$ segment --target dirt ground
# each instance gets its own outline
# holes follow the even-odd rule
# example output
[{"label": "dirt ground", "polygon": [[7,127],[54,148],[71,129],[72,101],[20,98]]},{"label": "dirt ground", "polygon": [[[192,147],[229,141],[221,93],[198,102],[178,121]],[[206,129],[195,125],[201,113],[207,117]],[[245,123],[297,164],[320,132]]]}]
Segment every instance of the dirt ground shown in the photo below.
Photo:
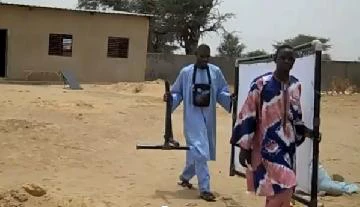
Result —
[{"label": "dirt ground", "polygon": [[[165,106],[161,99],[164,89],[163,82],[157,82],[132,84],[126,83],[107,85],[83,85],[84,89],[78,91],[65,89],[60,85],[45,86],[7,85],[0,85],[1,94],[0,101],[1,105],[0,132],[1,137],[0,164],[0,198],[0,206],[27,207],[79,207],[110,207],[115,206],[126,207],[159,206],[180,207],[188,206],[215,207],[250,207],[263,206],[264,202],[262,198],[257,198],[245,192],[245,179],[229,176],[229,141],[231,126],[231,116],[222,109],[218,109],[217,141],[218,143],[217,162],[210,162],[212,190],[218,195],[218,201],[214,203],[207,203],[198,199],[198,192],[194,190],[184,190],[176,184],[179,174],[184,166],[185,152],[179,151],[135,150],[136,143],[161,143],[163,138]],[[339,96],[323,96],[321,110],[323,140],[321,144],[320,160],[330,174],[337,173],[345,177],[348,182],[360,182],[360,95],[341,95]],[[360,207],[360,195],[335,197],[322,197],[321,201],[328,207]],[[182,122],[182,107],[173,114],[173,128],[175,136],[183,143]],[[36,184],[45,189],[47,194],[39,197],[31,196],[22,189],[23,184]],[[192,183],[197,184],[196,179]]]}]

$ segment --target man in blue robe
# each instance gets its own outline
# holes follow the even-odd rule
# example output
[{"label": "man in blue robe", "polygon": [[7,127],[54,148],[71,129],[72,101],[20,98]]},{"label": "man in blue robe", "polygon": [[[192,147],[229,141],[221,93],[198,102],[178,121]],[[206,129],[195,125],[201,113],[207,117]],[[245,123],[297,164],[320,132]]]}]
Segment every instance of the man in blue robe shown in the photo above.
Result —
[{"label": "man in blue robe", "polygon": [[198,47],[196,53],[196,63],[183,67],[176,80],[170,89],[170,93],[164,95],[164,101],[170,100],[172,104],[172,112],[176,109],[182,101],[184,109],[183,113],[184,129],[184,134],[186,139],[186,143],[190,148],[186,155],[186,165],[180,177],[180,185],[191,188],[190,180],[196,175],[198,179],[199,190],[201,198],[207,201],[215,201],[215,196],[210,190],[210,177],[207,162],[216,158],[216,104],[219,103],[227,112],[231,113],[232,103],[232,97],[227,83],[219,67],[209,63],[210,51],[209,46],[203,44]]}]

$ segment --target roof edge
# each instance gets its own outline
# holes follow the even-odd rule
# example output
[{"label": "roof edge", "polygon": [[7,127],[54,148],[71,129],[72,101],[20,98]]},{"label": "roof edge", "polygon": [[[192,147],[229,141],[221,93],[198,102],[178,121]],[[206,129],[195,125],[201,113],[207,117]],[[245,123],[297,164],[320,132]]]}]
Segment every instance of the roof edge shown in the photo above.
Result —
[{"label": "roof edge", "polygon": [[59,7],[43,6],[39,5],[23,4],[12,3],[4,2],[0,2],[0,6],[2,5],[9,6],[22,7],[35,8],[46,9],[64,11],[80,12],[87,13],[95,13],[113,15],[125,15],[129,16],[148,17],[152,17],[155,15],[147,14],[135,13],[123,11],[111,11],[93,10],[85,9],[67,8]]}]

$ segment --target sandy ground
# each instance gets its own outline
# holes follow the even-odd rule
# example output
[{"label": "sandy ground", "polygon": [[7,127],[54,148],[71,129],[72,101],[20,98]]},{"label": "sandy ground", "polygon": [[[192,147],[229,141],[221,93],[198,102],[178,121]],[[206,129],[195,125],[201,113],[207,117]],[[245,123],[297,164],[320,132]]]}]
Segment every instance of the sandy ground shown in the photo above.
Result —
[{"label": "sandy ground", "polygon": [[[0,164],[0,200],[0,206],[60,207],[73,206],[88,207],[92,206],[101,207],[119,206],[124,207],[160,206],[179,207],[189,206],[234,207],[248,207],[263,206],[263,200],[245,193],[245,182],[242,178],[229,176],[229,143],[231,116],[219,107],[218,112],[218,160],[210,163],[212,189],[218,196],[218,201],[214,203],[207,203],[198,199],[198,192],[194,190],[184,190],[175,184],[184,165],[185,155],[183,151],[171,151],[135,150],[136,143],[162,143],[164,128],[164,104],[161,99],[164,89],[163,82],[151,82],[153,83],[101,85],[83,85],[85,90],[77,91],[65,89],[61,86],[0,85],[1,95],[0,101],[1,105],[0,132],[1,137]],[[323,96],[321,109],[323,138],[320,159],[329,172],[343,175],[348,182],[360,182],[360,113],[359,109],[360,95],[344,96]],[[343,206],[354,207],[360,206],[360,195],[332,197],[321,198],[327,207]],[[182,107],[173,114],[174,135],[183,143],[182,126]],[[47,191],[46,195],[39,197],[30,196],[21,187],[28,183],[40,185]]]}]

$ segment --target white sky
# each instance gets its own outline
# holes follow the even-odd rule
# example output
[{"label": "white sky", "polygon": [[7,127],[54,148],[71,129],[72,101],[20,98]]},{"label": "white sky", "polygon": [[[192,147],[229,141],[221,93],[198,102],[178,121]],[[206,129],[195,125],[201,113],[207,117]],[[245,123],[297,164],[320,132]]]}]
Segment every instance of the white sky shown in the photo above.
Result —
[{"label": "white sky", "polygon": [[[233,13],[237,16],[226,23],[225,28],[229,31],[237,31],[242,40],[247,46],[247,50],[264,49],[269,52],[272,52],[272,45],[275,41],[279,41],[287,38],[295,36],[300,33],[330,38],[333,48],[329,51],[333,59],[338,60],[348,60],[353,61],[360,57],[360,21],[360,0],[224,0],[220,8],[220,12],[229,12]],[[2,0],[13,3],[23,3],[48,6],[67,7],[74,8],[77,4],[77,0]],[[220,42],[220,36],[215,33],[211,33],[202,38],[201,43],[206,43],[211,45],[213,55]]]}]

